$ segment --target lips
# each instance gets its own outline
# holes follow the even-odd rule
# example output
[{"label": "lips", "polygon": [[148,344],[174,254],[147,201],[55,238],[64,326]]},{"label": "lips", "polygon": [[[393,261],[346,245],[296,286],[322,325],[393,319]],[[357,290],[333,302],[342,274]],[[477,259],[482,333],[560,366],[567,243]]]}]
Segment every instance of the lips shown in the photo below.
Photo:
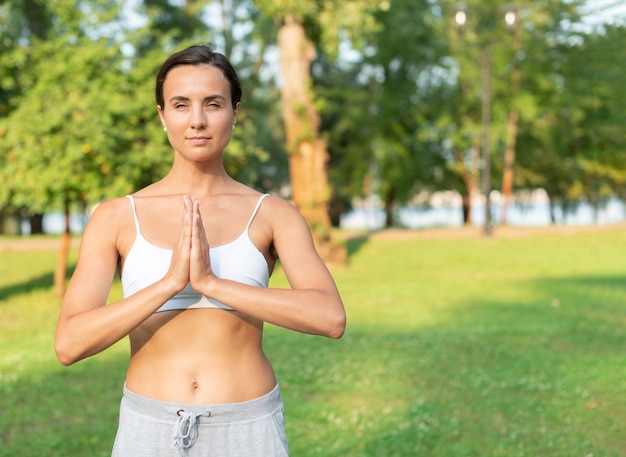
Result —
[{"label": "lips", "polygon": [[209,140],[209,138],[208,137],[200,136],[195,136],[193,137],[188,137],[187,140],[193,144],[195,144],[199,145],[207,143]]}]

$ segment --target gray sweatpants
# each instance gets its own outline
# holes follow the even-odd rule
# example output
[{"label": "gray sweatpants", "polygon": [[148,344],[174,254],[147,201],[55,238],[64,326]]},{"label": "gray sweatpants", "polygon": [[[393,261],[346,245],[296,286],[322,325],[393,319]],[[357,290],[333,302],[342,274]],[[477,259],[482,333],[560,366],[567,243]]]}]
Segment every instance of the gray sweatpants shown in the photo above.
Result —
[{"label": "gray sweatpants", "polygon": [[285,457],[289,456],[284,424],[284,414],[283,405],[278,385],[269,393],[247,402],[224,404],[183,404],[158,401],[130,392],[125,386],[120,408],[119,426],[113,449],[112,457],[210,457],[249,457],[253,456],[274,457]]}]

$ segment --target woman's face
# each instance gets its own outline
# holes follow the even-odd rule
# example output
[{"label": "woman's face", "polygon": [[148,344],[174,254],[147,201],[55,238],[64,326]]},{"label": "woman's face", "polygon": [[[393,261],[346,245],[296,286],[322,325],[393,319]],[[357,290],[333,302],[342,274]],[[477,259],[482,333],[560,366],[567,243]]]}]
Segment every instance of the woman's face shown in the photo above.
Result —
[{"label": "woman's face", "polygon": [[219,68],[206,65],[184,65],[172,68],[167,75],[163,86],[164,106],[157,108],[163,126],[167,128],[168,138],[175,151],[188,160],[196,162],[204,162],[221,159],[221,155],[231,138],[233,128],[237,118],[237,109],[233,109],[230,93],[230,84]]}]

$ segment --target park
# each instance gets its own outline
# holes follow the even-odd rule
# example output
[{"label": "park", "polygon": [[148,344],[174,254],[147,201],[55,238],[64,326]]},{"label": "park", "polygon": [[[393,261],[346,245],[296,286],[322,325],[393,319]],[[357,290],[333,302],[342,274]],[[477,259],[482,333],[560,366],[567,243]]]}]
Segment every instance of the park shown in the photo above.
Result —
[{"label": "park", "polygon": [[[301,213],[338,287],[348,320],[345,329],[322,338],[258,320],[262,344],[280,385],[290,452],[295,457],[617,457],[626,456],[626,275],[626,135],[626,94],[623,83],[626,14],[621,1],[361,0],[298,1],[286,0],[60,0],[52,2],[17,0],[0,5],[0,400],[0,457],[110,457],[130,355],[129,336],[81,361],[78,356],[62,366],[55,352],[55,331],[69,279],[75,271],[85,223],[106,203],[158,183],[172,166],[174,130],[155,107],[155,74],[166,55],[191,44],[206,43],[233,60],[243,87],[242,101],[222,108],[229,145],[215,156],[192,160],[175,147],[176,158],[215,171],[257,191],[289,201]],[[274,255],[269,288],[289,290],[294,255],[290,266]],[[118,270],[111,289],[90,311],[124,299]],[[54,231],[47,228],[52,215],[58,219]],[[232,194],[215,192],[206,200]]]}]

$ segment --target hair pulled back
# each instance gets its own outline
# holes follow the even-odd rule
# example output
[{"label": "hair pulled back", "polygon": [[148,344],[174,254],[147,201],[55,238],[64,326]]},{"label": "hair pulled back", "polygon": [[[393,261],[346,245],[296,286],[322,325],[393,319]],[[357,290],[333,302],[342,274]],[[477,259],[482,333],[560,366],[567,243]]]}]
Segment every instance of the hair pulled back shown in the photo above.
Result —
[{"label": "hair pulled back", "polygon": [[173,68],[184,65],[207,65],[220,69],[230,84],[231,97],[233,109],[236,109],[237,103],[241,101],[242,91],[240,82],[236,72],[230,62],[223,54],[216,52],[208,45],[194,45],[175,53],[168,57],[161,67],[156,79],[155,96],[157,105],[164,108],[164,97],[163,88],[164,82],[168,74]]}]

